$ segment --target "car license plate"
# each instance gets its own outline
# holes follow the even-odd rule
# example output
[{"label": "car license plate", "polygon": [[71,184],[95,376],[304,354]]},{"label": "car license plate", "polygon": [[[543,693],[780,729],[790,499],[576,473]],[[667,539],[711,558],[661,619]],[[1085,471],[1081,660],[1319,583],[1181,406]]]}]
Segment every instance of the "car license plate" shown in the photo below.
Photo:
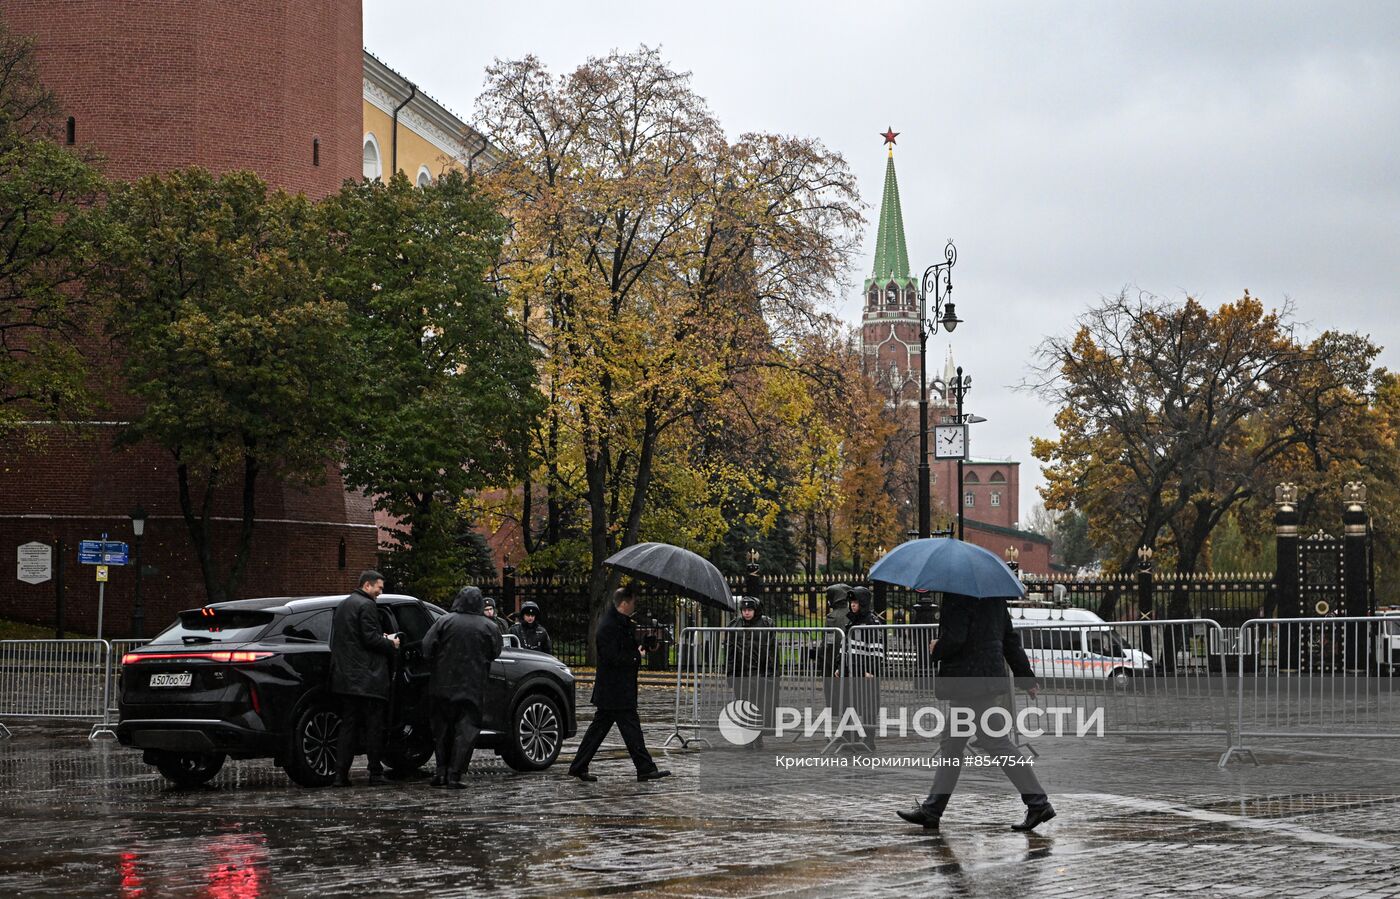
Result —
[{"label": "car license plate", "polygon": [[192,683],[192,672],[181,672],[179,673],[157,673],[150,676],[149,686],[153,688],[172,688],[189,687]]}]

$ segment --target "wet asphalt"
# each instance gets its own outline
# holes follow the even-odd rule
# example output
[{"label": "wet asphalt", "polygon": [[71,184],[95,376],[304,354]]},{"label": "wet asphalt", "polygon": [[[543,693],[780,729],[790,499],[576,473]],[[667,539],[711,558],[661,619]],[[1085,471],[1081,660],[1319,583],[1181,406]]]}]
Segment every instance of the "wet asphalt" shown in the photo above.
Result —
[{"label": "wet asphalt", "polygon": [[[615,733],[592,766],[600,781],[585,785],[563,774],[574,740],[551,772],[516,775],[488,753],[473,764],[466,791],[436,791],[423,777],[370,788],[359,770],[352,790],[296,788],[268,761],[231,762],[208,787],[180,791],[142,764],[139,752],[87,738],[85,725],[6,721],[14,736],[0,744],[0,894],[37,896],[546,895],[648,894],[695,897],[874,895],[1025,896],[1400,896],[1400,778],[1396,744],[1279,744],[1259,753],[1262,765],[1215,766],[1222,746],[1202,740],[1042,743],[1040,769],[1060,817],[1028,835],[1006,827],[1021,816],[1020,802],[995,772],[968,771],[938,833],[923,832],[896,819],[893,810],[910,805],[931,774],[851,769],[789,778],[775,767],[777,755],[816,757],[821,744],[784,744],[757,752],[696,744],[659,748],[673,730],[670,690],[643,690],[643,720],[657,760],[675,776],[655,783],[639,784]],[[922,751],[917,740],[881,745],[882,755]]]}]

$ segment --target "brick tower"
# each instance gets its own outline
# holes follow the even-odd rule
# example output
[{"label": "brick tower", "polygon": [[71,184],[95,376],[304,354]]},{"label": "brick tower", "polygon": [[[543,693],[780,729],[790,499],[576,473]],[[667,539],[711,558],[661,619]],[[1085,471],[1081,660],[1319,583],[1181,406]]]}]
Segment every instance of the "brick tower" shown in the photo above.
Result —
[{"label": "brick tower", "polygon": [[[61,4],[0,0],[0,15],[13,31],[34,37],[41,78],[56,94],[78,144],[98,150],[108,175],[127,178],[198,164],[216,172],[251,169],[275,186],[320,198],[361,173],[363,67],[360,0],[70,0]],[[203,582],[181,514],[171,454],[154,447],[115,448],[112,440],[133,402],[116,390],[90,418],[69,428],[38,421],[0,448],[0,557],[14,561],[17,547],[32,540],[63,548],[67,628],[91,634],[95,624],[97,591],[92,567],[77,565],[77,541],[108,533],[113,540],[134,541],[130,512],[139,506],[148,516],[143,538],[145,637],[166,626],[176,612],[205,602]],[[253,544],[240,592],[247,596],[347,591],[357,570],[374,564],[378,538],[367,498],[345,492],[337,465],[327,464],[325,483],[302,489],[265,479],[258,484]],[[55,618],[56,583],[15,583],[0,592],[0,615],[46,624]],[[129,635],[136,571],[113,569],[106,591],[105,637]],[[227,549],[234,544],[242,505],[234,482],[215,501],[215,540]],[[89,352],[91,366],[99,370],[116,365],[99,344]]]},{"label": "brick tower", "polygon": [[920,353],[918,310],[918,285],[910,272],[895,165],[893,160],[894,132],[886,134],[888,152],[878,224],[876,250],[871,275],[864,281],[864,309],[862,319],[863,366],[895,403],[917,402]]}]

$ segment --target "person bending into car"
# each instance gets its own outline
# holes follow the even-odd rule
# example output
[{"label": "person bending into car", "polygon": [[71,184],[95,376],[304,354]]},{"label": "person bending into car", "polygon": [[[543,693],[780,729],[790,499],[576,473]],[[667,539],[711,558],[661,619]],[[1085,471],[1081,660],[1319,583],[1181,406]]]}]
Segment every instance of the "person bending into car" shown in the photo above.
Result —
[{"label": "person bending into car", "polygon": [[507,631],[516,636],[524,648],[540,651],[552,655],[552,641],[547,630],[539,621],[540,610],[538,604],[533,601],[527,601],[520,606],[520,620]]},{"label": "person bending into car", "polygon": [[636,610],[637,591],[629,585],[618,588],[614,593],[612,603],[603,614],[596,633],[597,663],[596,678],[590,702],[595,706],[595,715],[581,742],[568,773],[584,782],[594,782],[598,778],[589,772],[589,765],[605,737],[616,723],[635,768],[639,782],[670,776],[670,771],[659,770],[646,748],[638,711],[638,677],[642,656],[632,616]]},{"label": "person bending into car", "polygon": [[491,662],[500,655],[503,643],[499,628],[484,615],[485,603],[481,589],[467,585],[456,594],[449,613],[434,622],[424,637],[421,646],[422,657],[431,666],[428,691],[430,721],[435,739],[436,771],[431,783],[436,787],[462,789],[462,774],[468,769],[482,724],[485,687]]},{"label": "person bending into car", "polygon": [[399,638],[383,632],[376,601],[383,589],[383,577],[378,571],[368,570],[361,573],[357,589],[337,606],[333,615],[330,643],[331,657],[331,692],[340,699],[341,719],[337,751],[337,786],[350,786],[349,772],[358,747],[363,747],[368,757],[369,783],[383,783],[382,753],[384,740],[386,710],[391,688],[391,662],[399,646]]},{"label": "person bending into car", "polygon": [[[930,659],[938,665],[935,681],[936,698],[952,701],[948,722],[959,709],[971,710],[979,748],[989,754],[1020,794],[1027,810],[1024,822],[1012,825],[1013,830],[1030,831],[1056,814],[1027,759],[1007,734],[990,735],[982,725],[988,709],[1002,709],[1010,719],[1015,702],[1003,703],[1008,697],[1007,665],[1015,677],[1015,683],[1034,699],[1040,687],[1011,619],[1005,599],[975,597],[945,593],[939,619],[939,637],[930,644]],[[954,734],[950,729],[941,742],[940,755],[947,763],[937,768],[929,796],[912,810],[896,812],[903,820],[936,830],[959,778],[961,764],[970,736]]]}]

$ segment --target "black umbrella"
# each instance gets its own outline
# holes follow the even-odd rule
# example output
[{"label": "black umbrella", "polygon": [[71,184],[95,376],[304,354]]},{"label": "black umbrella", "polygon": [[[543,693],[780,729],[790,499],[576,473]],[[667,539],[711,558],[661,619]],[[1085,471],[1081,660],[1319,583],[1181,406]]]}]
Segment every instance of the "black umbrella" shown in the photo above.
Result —
[{"label": "black umbrella", "polygon": [[649,583],[671,588],[680,594],[706,604],[731,612],[736,611],[731,592],[721,572],[710,562],[691,551],[665,543],[647,542],[627,547],[605,560],[604,564]]}]

